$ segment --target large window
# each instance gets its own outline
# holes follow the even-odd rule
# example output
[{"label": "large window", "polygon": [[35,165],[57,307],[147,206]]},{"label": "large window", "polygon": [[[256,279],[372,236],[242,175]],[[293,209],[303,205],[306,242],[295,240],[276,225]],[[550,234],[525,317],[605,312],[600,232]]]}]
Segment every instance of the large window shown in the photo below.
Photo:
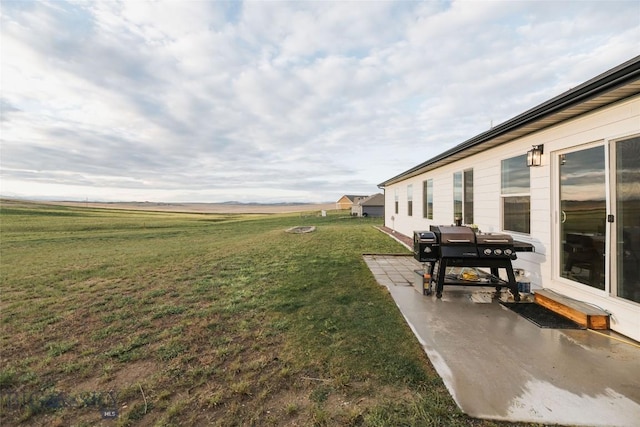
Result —
[{"label": "large window", "polygon": [[413,204],[413,185],[408,185],[407,188],[407,208],[408,216],[412,216]]},{"label": "large window", "polygon": [[474,220],[473,215],[473,169],[468,169],[463,172],[455,172],[453,176],[454,189],[453,187],[454,221],[458,219],[463,223],[468,224],[473,224]]},{"label": "large window", "polygon": [[423,217],[427,219],[433,219],[433,179],[429,179],[423,182]]},{"label": "large window", "polygon": [[526,155],[527,154],[503,160],[501,166],[502,225],[503,230],[530,234],[530,173],[526,161]]}]

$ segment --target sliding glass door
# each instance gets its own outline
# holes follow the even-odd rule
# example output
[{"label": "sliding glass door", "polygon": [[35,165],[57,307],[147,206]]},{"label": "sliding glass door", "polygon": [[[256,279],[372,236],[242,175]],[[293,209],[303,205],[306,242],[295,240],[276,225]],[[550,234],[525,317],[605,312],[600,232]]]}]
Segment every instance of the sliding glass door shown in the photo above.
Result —
[{"label": "sliding glass door", "polygon": [[616,245],[615,267],[617,286],[614,288],[618,297],[640,303],[640,136],[615,142],[612,148],[614,153],[612,157],[615,161],[614,187],[616,212],[615,219],[615,233]]},{"label": "sliding glass door", "polygon": [[580,285],[604,291],[613,296],[640,304],[640,136],[637,136],[569,150],[557,154],[558,186],[558,240],[559,276]]},{"label": "sliding glass door", "polygon": [[605,290],[605,270],[607,229],[606,225],[607,215],[606,203],[605,150],[603,145],[564,153],[559,157],[560,197],[560,219],[561,267],[560,276],[601,290]]}]

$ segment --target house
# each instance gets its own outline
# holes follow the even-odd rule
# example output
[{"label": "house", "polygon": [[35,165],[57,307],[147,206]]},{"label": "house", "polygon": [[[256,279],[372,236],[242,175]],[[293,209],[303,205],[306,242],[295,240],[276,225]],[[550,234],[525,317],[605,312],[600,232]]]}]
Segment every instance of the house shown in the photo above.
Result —
[{"label": "house", "polygon": [[351,213],[353,216],[374,217],[384,217],[384,195],[381,193],[377,193],[362,200],[355,205],[351,209]]},{"label": "house", "polygon": [[341,209],[351,209],[355,205],[362,200],[363,200],[369,196],[363,195],[343,195],[336,203],[336,209],[340,210]]},{"label": "house", "polygon": [[611,329],[640,341],[640,55],[590,80],[379,184],[385,195],[385,225],[410,237],[414,230],[428,230],[431,225],[453,224],[457,217],[464,224],[475,224],[482,232],[503,232],[511,234],[514,239],[535,245],[535,252],[519,254],[513,266],[525,270],[530,277],[533,291],[544,288],[571,298],[595,305],[611,313]]}]

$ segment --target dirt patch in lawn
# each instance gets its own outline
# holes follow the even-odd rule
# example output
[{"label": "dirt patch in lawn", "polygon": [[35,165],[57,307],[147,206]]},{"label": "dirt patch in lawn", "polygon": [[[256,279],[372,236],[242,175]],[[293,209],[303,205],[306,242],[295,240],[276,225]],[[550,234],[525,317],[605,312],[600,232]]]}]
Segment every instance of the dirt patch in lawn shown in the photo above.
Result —
[{"label": "dirt patch in lawn", "polygon": [[316,226],[295,226],[297,227],[292,227],[286,230],[287,233],[299,234],[308,233],[312,232],[316,230]]}]

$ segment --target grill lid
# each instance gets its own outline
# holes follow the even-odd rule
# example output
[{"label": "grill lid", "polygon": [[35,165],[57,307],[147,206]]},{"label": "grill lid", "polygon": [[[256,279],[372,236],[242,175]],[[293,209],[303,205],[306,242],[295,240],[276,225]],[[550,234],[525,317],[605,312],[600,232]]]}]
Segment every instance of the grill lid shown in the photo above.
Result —
[{"label": "grill lid", "polygon": [[431,243],[437,243],[437,240],[435,235],[436,234],[431,231],[414,231],[414,242]]},{"label": "grill lid", "polygon": [[478,257],[476,244],[475,233],[470,227],[462,226],[431,226],[430,228],[436,235],[440,244],[441,256],[449,258],[473,258]]},{"label": "grill lid", "polygon": [[476,237],[472,228],[464,226],[430,226],[431,230],[437,235],[441,246],[452,245],[476,245]]}]

